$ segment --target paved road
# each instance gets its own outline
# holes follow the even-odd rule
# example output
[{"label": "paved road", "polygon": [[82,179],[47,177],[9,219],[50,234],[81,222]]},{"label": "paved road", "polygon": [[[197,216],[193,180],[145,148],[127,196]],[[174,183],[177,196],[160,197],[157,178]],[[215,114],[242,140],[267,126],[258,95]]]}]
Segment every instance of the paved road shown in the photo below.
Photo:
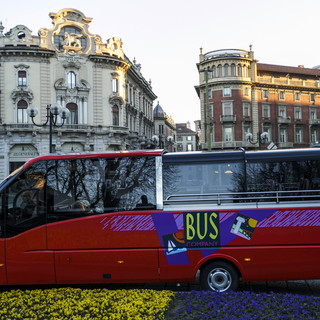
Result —
[{"label": "paved road", "polygon": [[[287,281],[265,282],[255,282],[241,283],[239,290],[255,292],[273,292],[290,293],[294,294],[320,296],[320,280],[302,280],[298,281]],[[121,289],[150,289],[161,290],[184,291],[189,291],[193,290],[200,291],[201,289],[199,281],[191,283],[182,283],[178,284],[174,283],[158,283],[136,284],[116,284],[86,285],[70,285],[73,287],[78,287],[87,289],[96,287],[105,288],[112,290]],[[10,286],[8,287],[4,286],[0,288],[0,292],[15,289],[28,289],[43,288],[41,289],[56,287],[63,287],[55,285],[56,286]]]},{"label": "paved road", "polygon": [[[287,281],[265,282],[255,282],[241,283],[239,290],[245,291],[258,292],[276,292],[297,294],[304,295],[309,295],[320,296],[320,280],[302,280],[298,281]],[[105,286],[109,289],[133,289],[131,288],[144,289],[169,290],[176,291],[187,291],[194,290],[198,291],[201,290],[199,282],[198,281],[193,283],[183,283],[179,284],[173,283],[162,283],[140,284],[112,284]]]}]

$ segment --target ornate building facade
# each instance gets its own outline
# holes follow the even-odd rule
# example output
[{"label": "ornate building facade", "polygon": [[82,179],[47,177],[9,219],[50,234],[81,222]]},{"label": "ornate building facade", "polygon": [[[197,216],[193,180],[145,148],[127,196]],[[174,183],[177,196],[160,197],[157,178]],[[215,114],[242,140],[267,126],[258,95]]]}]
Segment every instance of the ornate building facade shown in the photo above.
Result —
[{"label": "ornate building facade", "polygon": [[320,71],[319,67],[310,68],[275,65],[258,63],[250,45],[250,51],[234,49],[212,51],[204,54],[200,51],[200,61],[197,65],[199,71],[200,83],[196,88],[200,100],[201,110],[201,144],[203,149],[218,149],[243,147],[248,149],[255,148],[290,148],[309,147],[317,143],[319,139],[320,123]]},{"label": "ornate building facade", "polygon": [[154,134],[153,138],[154,146],[160,149],[164,149],[170,152],[176,152],[176,125],[174,121],[170,116],[165,113],[163,109],[158,102],[156,106],[153,111],[154,125]]},{"label": "ornate building facade", "polygon": [[[153,125],[153,102],[156,98],[150,83],[141,75],[141,65],[131,62],[123,52],[121,39],[114,37],[104,43],[99,35],[90,33],[88,29],[92,19],[85,17],[83,13],[74,9],[63,9],[58,12],[49,14],[53,24],[51,29],[42,28],[35,37],[25,25],[18,25],[4,34],[4,27],[0,23],[0,178],[4,178],[8,173],[29,158],[49,152],[49,126],[38,127],[33,125],[28,113],[29,107],[33,105],[38,107],[39,113],[33,120],[38,124],[46,123],[47,116],[47,106],[56,103],[68,109],[70,114],[62,128],[53,127],[53,152],[97,152],[147,148],[152,145]],[[62,119],[58,117],[58,124],[62,123]]]}]

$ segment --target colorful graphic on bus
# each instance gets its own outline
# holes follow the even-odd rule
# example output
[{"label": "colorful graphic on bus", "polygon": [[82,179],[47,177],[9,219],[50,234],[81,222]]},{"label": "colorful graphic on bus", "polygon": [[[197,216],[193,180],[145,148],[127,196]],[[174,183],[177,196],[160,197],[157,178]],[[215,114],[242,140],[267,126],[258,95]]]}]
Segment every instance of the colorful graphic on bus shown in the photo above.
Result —
[{"label": "colorful graphic on bus", "polygon": [[238,214],[235,219],[230,232],[246,239],[249,240],[251,239],[253,232],[258,222],[258,221],[252,218],[245,216],[241,214]]}]

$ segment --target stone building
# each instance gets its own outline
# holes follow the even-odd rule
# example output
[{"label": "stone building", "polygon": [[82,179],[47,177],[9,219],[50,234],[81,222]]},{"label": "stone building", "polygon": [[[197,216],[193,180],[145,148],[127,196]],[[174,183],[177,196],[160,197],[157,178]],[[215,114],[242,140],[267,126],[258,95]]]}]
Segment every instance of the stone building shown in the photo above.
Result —
[{"label": "stone building", "polygon": [[166,114],[158,102],[156,106],[153,111],[154,125],[154,133],[153,140],[155,149],[156,148],[164,149],[170,152],[176,152],[176,126],[172,118]]},{"label": "stone building", "polygon": [[197,133],[190,128],[190,123],[188,122],[186,123],[177,123],[176,126],[176,132],[177,148],[177,152],[187,152],[199,150],[197,148],[197,137],[198,139]]},{"label": "stone building", "polygon": [[[212,51],[204,54],[200,51],[200,61],[197,65],[199,71],[200,83],[196,88],[200,100],[201,110],[201,144],[203,149],[208,149],[208,140],[212,149],[236,148],[243,147],[248,149],[255,148],[290,148],[309,147],[313,145],[319,140],[320,116],[319,112],[320,100],[320,67],[308,68],[301,66],[295,67],[258,63],[250,45],[250,51],[234,49]],[[210,140],[207,138],[210,131]]]},{"label": "stone building", "polygon": [[[153,102],[156,98],[150,83],[146,81],[141,73],[141,65],[131,61],[124,53],[121,39],[113,37],[104,43],[99,34],[91,34],[88,29],[92,20],[76,9],[63,9],[56,13],[49,13],[53,25],[51,29],[41,28],[36,36],[25,25],[17,25],[4,34],[4,27],[0,24],[0,178],[4,178],[7,174],[29,158],[49,152],[49,125],[38,127],[33,125],[28,113],[32,104],[40,110],[34,120],[36,124],[44,124],[47,119],[47,107],[56,103],[69,110],[70,115],[61,128],[53,126],[52,145],[53,152],[99,152],[146,148],[151,145],[153,132]],[[56,125],[61,125],[63,121],[58,115]]]}]

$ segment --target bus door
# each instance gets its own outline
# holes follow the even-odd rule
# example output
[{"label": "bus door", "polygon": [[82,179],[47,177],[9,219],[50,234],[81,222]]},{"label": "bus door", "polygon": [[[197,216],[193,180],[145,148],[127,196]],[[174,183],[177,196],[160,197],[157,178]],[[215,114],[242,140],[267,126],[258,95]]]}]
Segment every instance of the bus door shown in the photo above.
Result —
[{"label": "bus door", "polygon": [[[144,195],[143,199],[148,199],[149,209],[154,207],[155,199],[154,162],[154,158],[122,158],[116,159],[88,159],[49,161],[48,170],[48,202],[49,206],[47,232],[48,248],[55,251],[55,266],[57,283],[73,283],[137,281],[143,279],[147,281],[158,281],[158,251],[155,240],[149,239],[149,235],[154,233],[148,229],[152,223],[151,217],[145,213],[139,204],[142,200],[140,194]],[[147,231],[142,231],[146,225]]]},{"label": "bus door", "polygon": [[2,198],[4,202],[2,207],[5,215],[5,249],[1,246],[0,250],[5,250],[6,257],[5,258],[6,263],[7,281],[8,285],[19,284],[34,284],[55,283],[54,270],[53,253],[46,249],[46,204],[45,200],[46,170],[44,161],[32,165],[19,175],[4,189]]}]

